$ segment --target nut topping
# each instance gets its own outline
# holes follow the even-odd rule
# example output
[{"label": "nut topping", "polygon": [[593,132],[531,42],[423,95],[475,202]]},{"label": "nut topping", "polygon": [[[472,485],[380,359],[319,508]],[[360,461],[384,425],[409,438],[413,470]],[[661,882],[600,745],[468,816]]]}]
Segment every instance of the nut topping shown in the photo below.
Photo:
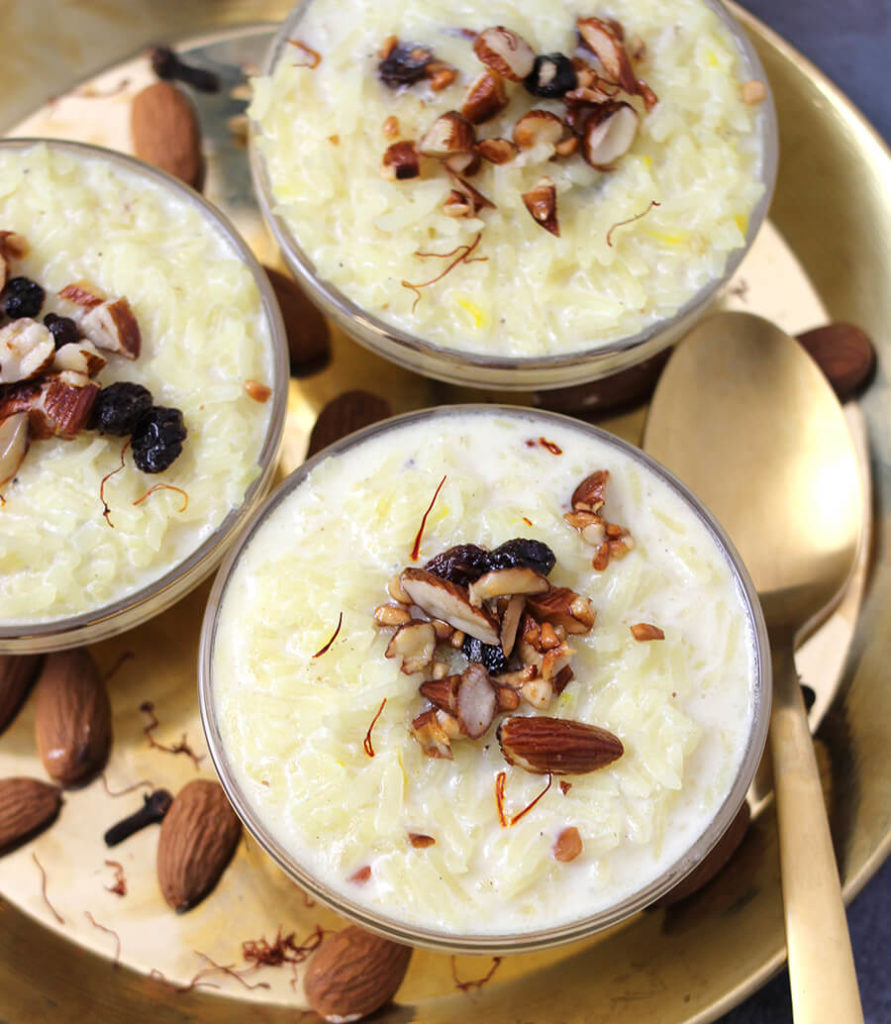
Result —
[{"label": "nut topping", "polygon": [[42,324],[26,316],[12,321],[0,330],[0,384],[7,384],[27,380],[40,374],[51,365],[55,354],[55,345],[51,332]]},{"label": "nut topping", "polygon": [[514,82],[518,82],[524,79],[532,72],[535,61],[534,51],[518,34],[502,26],[486,28],[475,39],[473,49],[478,59],[495,73]]},{"label": "nut topping", "polygon": [[557,206],[556,189],[552,180],[547,177],[542,177],[531,191],[524,193],[521,197],[527,209],[535,221],[552,234],[559,237],[560,232],[557,214]]},{"label": "nut topping", "polygon": [[378,625],[386,627],[391,626],[401,626],[409,623],[412,617],[410,612],[405,606],[381,605],[375,609],[373,616],[374,620]]},{"label": "nut topping", "polygon": [[757,105],[763,102],[767,97],[767,89],[764,82],[756,80],[752,80],[744,83],[741,89],[741,97],[744,103],[751,105]]},{"label": "nut topping", "polygon": [[465,195],[453,189],[449,194],[443,205],[443,211],[447,216],[456,217],[474,216],[474,211],[473,206],[469,198]]},{"label": "nut topping", "polygon": [[580,635],[588,633],[593,627],[596,616],[589,599],[581,596],[568,588],[552,588],[548,593],[527,596],[527,606],[533,614],[556,625],[562,625],[568,634]]},{"label": "nut topping", "polygon": [[432,662],[436,643],[436,635],[431,623],[412,619],[410,622],[399,627],[391,639],[385,653],[388,658],[402,656],[402,671],[406,674],[414,674],[423,670]]},{"label": "nut topping", "polygon": [[472,739],[477,739],[487,731],[495,716],[497,705],[497,697],[486,670],[478,663],[470,663],[461,676],[457,691],[456,716],[462,732]]},{"label": "nut topping", "polygon": [[635,640],[641,642],[650,641],[663,640],[665,636],[664,631],[660,628],[652,624],[646,623],[640,623],[630,626],[630,630]]},{"label": "nut topping", "polygon": [[509,658],[514,647],[520,622],[522,617],[525,605],[525,596],[518,593],[511,596],[502,615],[501,622],[501,648],[505,657]]},{"label": "nut topping", "polygon": [[404,140],[391,144],[385,151],[380,172],[382,177],[388,180],[404,180],[418,177],[420,173],[420,165],[419,156],[413,141],[409,140]]},{"label": "nut topping", "polygon": [[578,829],[573,825],[562,830],[558,835],[553,848],[553,854],[555,859],[560,862],[570,862],[578,857],[582,851],[582,841]]},{"label": "nut topping", "polygon": [[451,675],[443,678],[426,681],[419,686],[419,692],[425,697],[437,708],[453,715],[457,709],[457,696],[461,679],[461,675]]},{"label": "nut topping", "polygon": [[636,135],[640,117],[630,104],[623,102],[608,102],[595,108],[585,122],[582,144],[582,153],[588,163],[600,171],[610,169],[615,162],[628,151]]},{"label": "nut topping", "polygon": [[485,208],[494,208],[495,204],[488,199],[466,181],[449,169],[448,172],[452,180],[454,187],[454,191],[463,196],[469,205],[474,216],[480,211]]},{"label": "nut topping", "polygon": [[137,358],[140,351],[141,338],[137,321],[126,298],[122,297],[114,300],[103,302],[85,315],[80,324],[84,336],[98,348],[115,352],[129,359]]},{"label": "nut topping", "polygon": [[418,151],[423,155],[443,160],[456,155],[466,155],[473,156],[475,152],[475,138],[473,126],[468,119],[453,109],[440,116],[427,131],[418,144]]},{"label": "nut topping", "polygon": [[505,595],[536,594],[551,589],[548,581],[543,575],[528,567],[518,566],[513,568],[497,569],[487,573],[469,585],[468,592],[470,603],[479,607],[487,600]]},{"label": "nut topping", "polygon": [[609,470],[599,470],[589,475],[577,486],[572,495],[571,500],[572,509],[595,513],[601,510],[605,502],[605,489],[609,476]]},{"label": "nut topping", "polygon": [[29,426],[27,412],[18,412],[0,421],[0,488],[10,480],[14,478],[27,452],[29,443]]},{"label": "nut topping", "polygon": [[564,125],[560,118],[548,111],[538,109],[534,109],[523,115],[517,122],[513,130],[513,140],[520,149],[528,149],[540,143],[555,145],[559,142],[564,132]]},{"label": "nut topping", "polygon": [[624,91],[632,95],[637,93],[637,80],[620,36],[616,31],[616,23],[611,24],[595,17],[578,18],[577,27],[582,40],[597,57],[609,78],[618,83]]},{"label": "nut topping", "polygon": [[504,756],[508,763],[537,774],[583,774],[606,766],[622,756],[625,748],[617,736],[602,728],[574,720],[537,716],[533,717],[510,717],[503,720],[499,726],[497,735]]},{"label": "nut topping", "polygon": [[484,123],[497,115],[507,106],[508,102],[502,78],[488,70],[484,70],[469,86],[463,100],[461,114],[472,124],[476,125]]},{"label": "nut topping", "polygon": [[416,605],[432,617],[445,620],[457,630],[467,633],[487,644],[496,645],[500,642],[496,625],[490,614],[481,608],[477,608],[470,603],[467,588],[443,579],[425,570],[408,568],[403,571],[400,579],[402,587]]},{"label": "nut topping", "polygon": [[601,516],[590,512],[574,511],[564,514],[564,520],[571,526],[579,531],[586,543],[596,548],[600,547],[606,539],[605,523]]},{"label": "nut topping", "polygon": [[66,344],[56,350],[52,367],[56,372],[73,371],[90,377],[94,376],[103,369],[107,361],[90,341],[84,340]]},{"label": "nut topping", "polygon": [[491,163],[498,165],[506,163],[514,159],[517,153],[517,146],[508,139],[497,137],[483,140],[477,144],[477,152],[479,156]]},{"label": "nut topping", "polygon": [[448,759],[453,758],[448,736],[437,720],[436,711],[431,709],[420,714],[411,723],[412,733],[421,746],[423,753],[427,756]]}]

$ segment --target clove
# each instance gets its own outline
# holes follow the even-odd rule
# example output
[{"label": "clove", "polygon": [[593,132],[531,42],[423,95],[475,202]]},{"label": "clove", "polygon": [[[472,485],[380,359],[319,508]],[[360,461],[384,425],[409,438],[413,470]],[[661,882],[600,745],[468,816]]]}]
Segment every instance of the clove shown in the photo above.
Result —
[{"label": "clove", "polygon": [[172,804],[173,798],[170,792],[164,789],[158,789],[149,794],[144,796],[144,806],[137,811],[108,829],[103,837],[108,848],[115,846],[150,824],[161,822]]},{"label": "clove", "polygon": [[155,74],[162,80],[177,80],[189,85],[199,91],[209,93],[217,93],[220,88],[219,78],[214,72],[185,63],[179,57],[171,48],[164,46],[158,46],[151,49],[149,57]]}]

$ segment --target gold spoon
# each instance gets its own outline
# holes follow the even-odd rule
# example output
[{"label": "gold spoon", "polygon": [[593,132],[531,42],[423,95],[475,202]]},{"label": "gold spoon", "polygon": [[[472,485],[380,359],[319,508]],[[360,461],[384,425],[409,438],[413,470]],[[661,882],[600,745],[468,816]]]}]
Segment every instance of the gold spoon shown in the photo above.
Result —
[{"label": "gold spoon", "polygon": [[796,639],[832,609],[853,569],[860,541],[862,497],[854,450],[841,407],[819,369],[796,341],[766,320],[744,313],[723,313],[702,322],[677,348],[661,377],[648,414],[643,447],[687,484],[725,527],[755,582],[770,635],[774,688],[770,728],[789,969],[795,1021],[799,1024],[833,1021],[855,1024],[863,1018],[841,891],[819,775],[793,657]]}]

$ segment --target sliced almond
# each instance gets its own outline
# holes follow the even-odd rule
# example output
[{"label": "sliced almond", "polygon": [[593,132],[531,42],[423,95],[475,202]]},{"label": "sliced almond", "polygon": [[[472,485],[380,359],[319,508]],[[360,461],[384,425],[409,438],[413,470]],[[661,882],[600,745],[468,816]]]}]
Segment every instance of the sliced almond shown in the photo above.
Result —
[{"label": "sliced almond", "polygon": [[599,513],[605,503],[605,490],[609,477],[609,470],[599,470],[592,473],[579,483],[572,494],[571,503],[573,509],[588,512]]},{"label": "sliced almond", "polygon": [[108,362],[90,341],[83,340],[69,343],[56,350],[52,366],[56,372],[73,371],[93,378]]},{"label": "sliced almond", "polygon": [[30,318],[22,317],[12,321],[0,329],[0,384],[9,384],[27,380],[40,374],[52,364],[55,353],[55,344],[52,334],[44,325]]},{"label": "sliced almond", "polygon": [[454,155],[474,153],[476,141],[473,126],[468,119],[453,109],[440,116],[428,130],[418,143],[418,151],[423,155],[443,160]]},{"label": "sliced almond", "polygon": [[550,178],[544,177],[539,180],[533,189],[521,196],[525,206],[534,220],[541,226],[554,235],[559,237],[560,232],[557,211],[557,204],[556,189],[553,182]]},{"label": "sliced almond", "polygon": [[437,709],[435,713],[436,721],[449,741],[463,739],[466,735],[455,716],[441,709]]},{"label": "sliced almond", "polygon": [[641,642],[663,640],[665,637],[664,631],[660,628],[650,623],[638,623],[630,626],[630,630],[635,640]]},{"label": "sliced almond", "polygon": [[565,521],[579,531],[586,543],[594,547],[599,548],[606,538],[605,523],[601,516],[588,512],[574,511],[563,515]]},{"label": "sliced almond", "polygon": [[561,830],[556,839],[553,849],[554,858],[559,862],[571,862],[581,854],[583,847],[580,833],[576,827],[571,826]]},{"label": "sliced almond", "polygon": [[449,194],[443,205],[443,211],[447,216],[454,217],[466,217],[474,215],[474,207],[470,199],[465,195],[453,189]]},{"label": "sliced almond", "polygon": [[543,679],[551,681],[555,680],[565,668],[569,666],[572,656],[576,653],[574,649],[564,642],[560,642],[557,646],[549,648],[542,656],[539,671]]},{"label": "sliced almond", "polygon": [[29,444],[29,421],[28,414],[24,412],[18,412],[0,421],[0,488],[10,480],[14,478],[27,452]]},{"label": "sliced almond", "polygon": [[450,639],[454,632],[454,628],[448,623],[442,620],[434,619],[432,623],[438,641],[445,641]]},{"label": "sliced almond", "polygon": [[467,633],[488,644],[497,645],[499,641],[497,626],[491,615],[483,609],[473,606],[470,602],[467,589],[421,569],[409,568],[404,570],[400,578],[401,586],[415,604],[431,617],[446,621],[458,631]]},{"label": "sliced almond", "polygon": [[482,72],[471,84],[466,91],[460,113],[472,124],[477,125],[492,119],[507,106],[508,100],[502,78],[488,69]]},{"label": "sliced almond", "polygon": [[438,722],[435,710],[431,709],[420,714],[411,723],[412,733],[420,745],[424,754],[431,757],[449,759],[453,757],[448,737]]},{"label": "sliced almond", "polygon": [[541,716],[529,717],[510,717],[503,720],[498,727],[498,739],[503,754],[508,763],[538,774],[583,774],[606,766],[622,756],[624,748],[620,739],[605,729],[579,721]]},{"label": "sliced almond", "polygon": [[519,82],[528,76],[534,68],[535,54],[531,47],[516,33],[502,26],[488,28],[479,33],[474,42],[474,52],[479,60],[497,74],[514,82]]},{"label": "sliced almond", "polygon": [[448,172],[454,186],[454,190],[464,197],[470,206],[474,216],[479,213],[482,209],[489,208],[495,208],[495,204],[466,181],[449,168]]},{"label": "sliced almond", "polygon": [[125,297],[102,303],[89,311],[81,320],[80,326],[84,336],[98,348],[114,352],[133,360],[139,356],[141,341],[139,327],[128,301]]},{"label": "sliced almond", "polygon": [[527,605],[534,615],[543,620],[547,620],[556,625],[561,624],[568,634],[579,635],[588,633],[593,628],[596,616],[590,600],[567,588],[552,588],[548,593],[527,596]]},{"label": "sliced almond", "polygon": [[550,584],[545,576],[526,566],[517,566],[490,571],[468,585],[469,601],[476,606],[481,606],[484,601],[501,596],[542,593],[550,589]]},{"label": "sliced almond", "polygon": [[512,595],[501,617],[501,648],[505,657],[509,658],[513,650],[525,605],[525,596],[518,593]]},{"label": "sliced almond", "polygon": [[479,155],[474,147],[473,153],[464,153],[456,154],[446,158],[443,162],[445,167],[450,171],[456,174],[463,174],[469,176],[476,174],[480,169],[482,162]]},{"label": "sliced almond", "polygon": [[407,674],[414,674],[423,670],[432,662],[436,643],[436,635],[431,623],[414,620],[399,627],[391,639],[385,653],[386,658],[402,657],[401,671]]},{"label": "sliced almond", "polygon": [[582,153],[588,163],[600,170],[608,170],[630,149],[636,135],[639,121],[638,112],[626,102],[608,102],[597,107],[586,121],[582,141]]},{"label": "sliced almond", "polygon": [[60,298],[84,309],[89,310],[98,306],[105,301],[106,297],[96,285],[84,279],[80,279],[62,288],[58,293]]},{"label": "sliced almond", "polygon": [[394,181],[411,179],[420,176],[420,164],[419,155],[413,141],[409,140],[403,140],[391,144],[384,153],[380,173],[383,178]]},{"label": "sliced almond", "polygon": [[477,146],[477,152],[484,159],[491,163],[499,165],[509,162],[514,159],[518,151],[517,146],[511,141],[504,138],[497,137],[481,140]]},{"label": "sliced almond", "polygon": [[552,681],[556,692],[559,696],[574,677],[574,673],[570,665],[566,665],[555,675]]},{"label": "sliced almond", "polygon": [[577,21],[577,27],[583,42],[598,58],[608,77],[620,85],[623,90],[633,95],[637,93],[637,80],[622,41],[614,26],[608,22],[595,17],[579,17]]},{"label": "sliced almond", "polygon": [[554,114],[548,111],[539,109],[533,109],[525,114],[518,120],[513,129],[513,140],[520,149],[528,149],[539,144],[549,144],[553,146],[557,144],[563,135],[565,127],[563,121]]},{"label": "sliced almond", "polygon": [[420,685],[419,692],[437,708],[452,714],[456,713],[458,691],[461,680],[461,675],[450,675],[440,679],[428,680]]},{"label": "sliced almond", "polygon": [[487,731],[493,720],[497,709],[497,699],[496,692],[485,669],[479,663],[471,663],[462,673],[458,687],[455,714],[462,731],[472,739],[477,739]]}]

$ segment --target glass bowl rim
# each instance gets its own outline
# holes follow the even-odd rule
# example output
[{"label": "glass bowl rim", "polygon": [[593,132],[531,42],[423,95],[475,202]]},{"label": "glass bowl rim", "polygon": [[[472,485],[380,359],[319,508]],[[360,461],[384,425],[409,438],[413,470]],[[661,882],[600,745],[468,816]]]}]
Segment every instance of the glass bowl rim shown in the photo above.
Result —
[{"label": "glass bowl rim", "polygon": [[[779,145],[777,117],[771,86],[758,55],[743,27],[722,0],[702,0],[719,18],[730,33],[747,75],[763,82],[768,92],[758,111],[757,122],[763,149],[759,180],[765,189],[750,213],[743,245],[728,254],[722,274],[706,283],[669,317],[661,318],[632,335],[623,336],[605,344],[561,354],[529,357],[496,356],[433,344],[417,334],[378,318],[346,296],[342,291],[317,274],[313,263],[282,216],[277,212],[266,162],[257,141],[263,130],[252,117],[249,122],[249,159],[254,190],[263,218],[270,229],[288,265],[325,313],[352,327],[359,341],[386,358],[399,362],[390,345],[405,353],[405,365],[423,374],[458,384],[474,385],[473,371],[541,373],[575,367],[591,367],[608,362],[611,356],[621,359],[615,370],[635,365],[671,342],[671,331],[703,311],[731,278],[750,249],[768,213],[777,178]],[[297,23],[313,0],[300,0],[287,15],[271,42],[260,74],[271,75]],[[593,376],[582,373],[573,381],[544,379],[535,386],[540,390],[587,382]],[[459,367],[457,371],[419,369],[414,357]],[[528,389],[528,380],[513,383],[506,378],[495,385],[504,389]],[[641,351],[639,359],[629,358],[635,350]],[[665,334],[665,344],[659,347],[658,338]]]},{"label": "glass bowl rim", "polygon": [[[763,753],[767,735],[772,692],[768,634],[754,585],[729,537],[707,509],[674,475],[639,448],[600,428],[565,415],[521,406],[470,403],[432,407],[391,417],[339,439],[297,467],[259,507],[229,552],[215,579],[204,613],[198,657],[198,692],[201,721],[213,765],[228,798],[250,834],[289,877],[325,905],[367,929],[396,941],[439,951],[494,954],[528,952],[582,939],[624,920],[661,897],[698,865],[716,845],[741,807]],[[321,882],[279,843],[266,827],[234,779],[217,725],[213,681],[213,665],[216,633],[229,582],[251,540],[283,502],[325,459],[362,444],[366,440],[429,416],[467,415],[521,416],[539,423],[552,423],[591,436],[627,455],[632,461],[658,476],[694,513],[726,560],[737,586],[751,626],[754,648],[752,722],[734,782],[708,825],[682,855],[648,885],[602,911],[550,928],[511,934],[482,933],[460,934],[407,923],[359,903]]]},{"label": "glass bowl rim", "polygon": [[[196,549],[161,576],[115,600],[84,612],[45,620],[0,625],[0,652],[8,648],[11,653],[46,652],[112,636],[161,613],[168,603],[141,617],[140,609],[171,591],[171,603],[205,578],[221,558],[226,544],[241,526],[271,479],[284,430],[289,378],[287,336],[273,288],[263,268],[228,216],[202,195],[168,173],[133,156],[90,143],[44,137],[0,138],[0,150],[28,151],[42,146],[74,155],[79,159],[104,161],[123,168],[126,173],[155,182],[163,191],[175,193],[177,199],[196,208],[249,272],[260,293],[260,314],[270,333],[272,391],[269,423],[256,461],[260,471],[247,488],[239,506],[230,510],[210,535]],[[128,620],[115,627],[122,617]]]}]

